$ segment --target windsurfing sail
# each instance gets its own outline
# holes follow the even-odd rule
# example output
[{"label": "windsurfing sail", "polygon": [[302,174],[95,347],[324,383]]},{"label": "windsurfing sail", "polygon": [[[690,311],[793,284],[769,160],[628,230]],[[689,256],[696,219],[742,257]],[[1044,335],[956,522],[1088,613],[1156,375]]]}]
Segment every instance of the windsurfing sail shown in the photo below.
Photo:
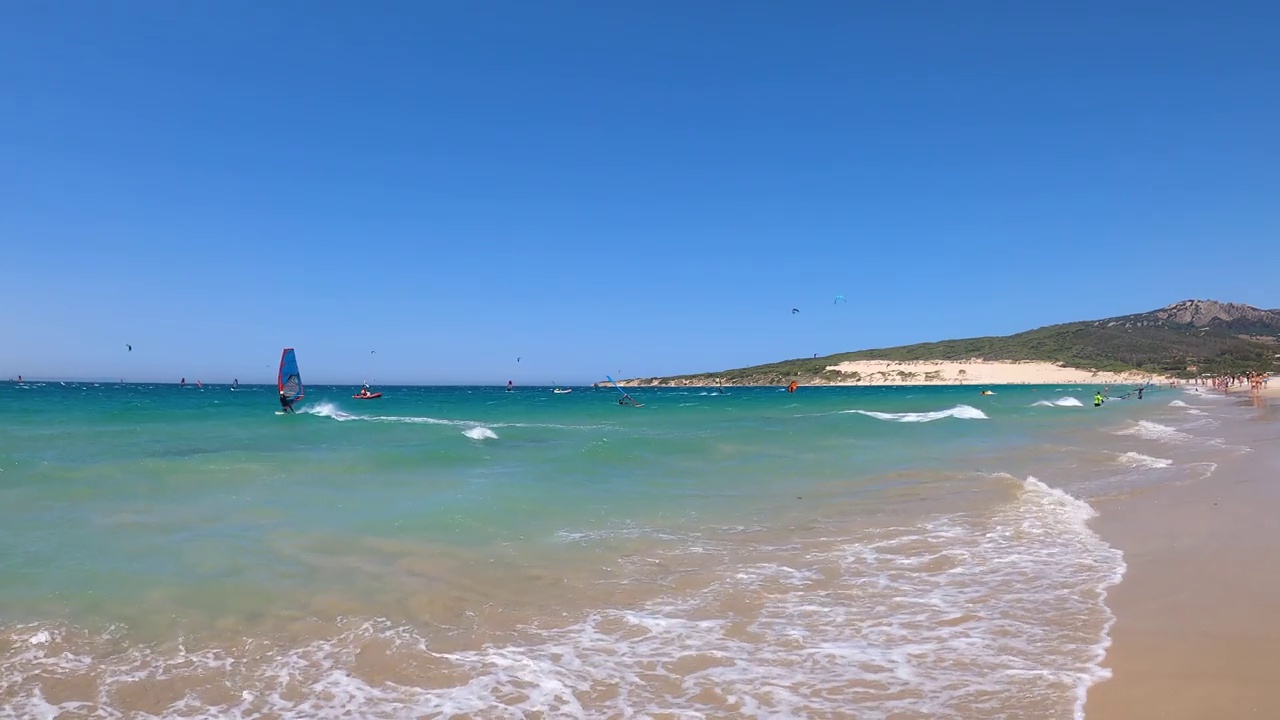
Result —
[{"label": "windsurfing sail", "polygon": [[629,403],[636,407],[640,407],[641,405],[635,402],[635,400],[619,386],[615,380],[607,374],[606,377],[613,386],[623,395],[623,400],[620,400],[620,404],[624,404]]},{"label": "windsurfing sail", "polygon": [[278,378],[278,389],[291,404],[304,397],[304,387],[301,380],[296,358],[295,351],[291,348],[285,348],[282,353]]}]

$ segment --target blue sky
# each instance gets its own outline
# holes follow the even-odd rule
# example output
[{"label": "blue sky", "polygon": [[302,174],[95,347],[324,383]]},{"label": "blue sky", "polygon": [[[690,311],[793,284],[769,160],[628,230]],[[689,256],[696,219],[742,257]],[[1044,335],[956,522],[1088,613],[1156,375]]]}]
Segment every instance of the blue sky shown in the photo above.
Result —
[{"label": "blue sky", "polygon": [[1280,218],[1280,55],[1275,50],[1277,4],[1083,3],[1047,9],[1036,3],[274,3],[10,3],[0,26],[0,375],[271,381],[281,346],[297,347],[304,375],[314,381],[545,383],[723,369],[792,357],[963,336],[1008,333],[1050,323],[1142,311],[1194,296],[1280,307],[1274,264]]}]

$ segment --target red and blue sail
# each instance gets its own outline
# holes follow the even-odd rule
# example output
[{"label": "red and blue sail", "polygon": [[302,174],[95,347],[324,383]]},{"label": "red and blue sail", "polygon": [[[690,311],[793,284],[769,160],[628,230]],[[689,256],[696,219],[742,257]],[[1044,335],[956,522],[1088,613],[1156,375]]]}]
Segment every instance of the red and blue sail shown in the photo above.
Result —
[{"label": "red and blue sail", "polygon": [[278,389],[291,404],[304,397],[304,387],[302,383],[294,349],[286,348],[282,353],[278,378]]}]

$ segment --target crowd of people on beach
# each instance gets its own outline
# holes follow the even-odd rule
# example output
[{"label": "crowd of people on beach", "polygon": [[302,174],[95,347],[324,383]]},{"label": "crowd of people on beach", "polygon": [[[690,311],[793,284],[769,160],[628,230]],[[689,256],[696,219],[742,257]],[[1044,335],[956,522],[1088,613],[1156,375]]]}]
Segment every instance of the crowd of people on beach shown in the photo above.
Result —
[{"label": "crowd of people on beach", "polygon": [[1269,386],[1270,375],[1266,373],[1246,373],[1242,374],[1197,378],[1191,384],[1202,385],[1211,389],[1229,393],[1234,389],[1243,387],[1247,385],[1251,394],[1259,394]]}]

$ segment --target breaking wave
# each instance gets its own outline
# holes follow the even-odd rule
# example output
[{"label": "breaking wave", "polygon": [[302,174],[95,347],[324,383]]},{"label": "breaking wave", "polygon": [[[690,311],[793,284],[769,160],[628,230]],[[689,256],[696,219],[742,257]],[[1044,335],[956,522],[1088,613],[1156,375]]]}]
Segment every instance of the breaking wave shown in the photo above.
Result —
[{"label": "breaking wave", "polygon": [[1115,434],[1136,436],[1144,439],[1167,443],[1183,443],[1193,439],[1191,435],[1179,431],[1171,427],[1150,421],[1141,420],[1124,429],[1115,431]]},{"label": "breaking wave", "polygon": [[934,421],[940,419],[951,418],[972,420],[977,419],[988,419],[987,415],[980,410],[967,405],[961,404],[949,409],[931,412],[915,412],[888,413],[860,410],[853,410],[841,411],[842,414],[858,414],[885,421],[913,423]]},{"label": "breaking wave", "polygon": [[511,423],[458,420],[419,416],[381,416],[350,413],[342,410],[332,403],[324,402],[298,410],[298,414],[306,414],[330,419],[341,422],[361,421],[375,423],[391,423],[437,425],[459,427],[470,429],[511,427],[526,428],[590,429],[607,429],[609,425],[587,426],[580,426],[543,423]]},{"label": "breaking wave", "polygon": [[1056,400],[1046,400],[1038,401],[1032,404],[1033,407],[1083,407],[1083,403],[1074,397],[1063,397]]},{"label": "breaking wave", "polygon": [[[291,639],[281,633],[211,646],[132,643],[121,630],[99,633],[50,623],[0,629],[0,695],[18,716],[241,718],[590,717],[844,717],[854,708],[867,717],[1082,717],[1085,692],[1110,673],[1101,667],[1114,617],[1105,604],[1107,591],[1124,576],[1123,556],[1089,529],[1092,507],[1035,479],[1012,479],[1018,494],[986,512],[935,516],[916,525],[862,530],[838,537],[800,540],[787,552],[766,557],[725,555],[708,584],[671,589],[650,600],[624,606],[576,610],[545,617],[477,646],[442,648],[416,630],[381,618],[313,621]],[[657,556],[672,563],[679,552]]]},{"label": "breaking wave", "polygon": [[1173,460],[1154,457],[1135,452],[1127,452],[1120,455],[1118,459],[1122,463],[1133,467],[1154,469],[1170,467],[1173,463]]}]

